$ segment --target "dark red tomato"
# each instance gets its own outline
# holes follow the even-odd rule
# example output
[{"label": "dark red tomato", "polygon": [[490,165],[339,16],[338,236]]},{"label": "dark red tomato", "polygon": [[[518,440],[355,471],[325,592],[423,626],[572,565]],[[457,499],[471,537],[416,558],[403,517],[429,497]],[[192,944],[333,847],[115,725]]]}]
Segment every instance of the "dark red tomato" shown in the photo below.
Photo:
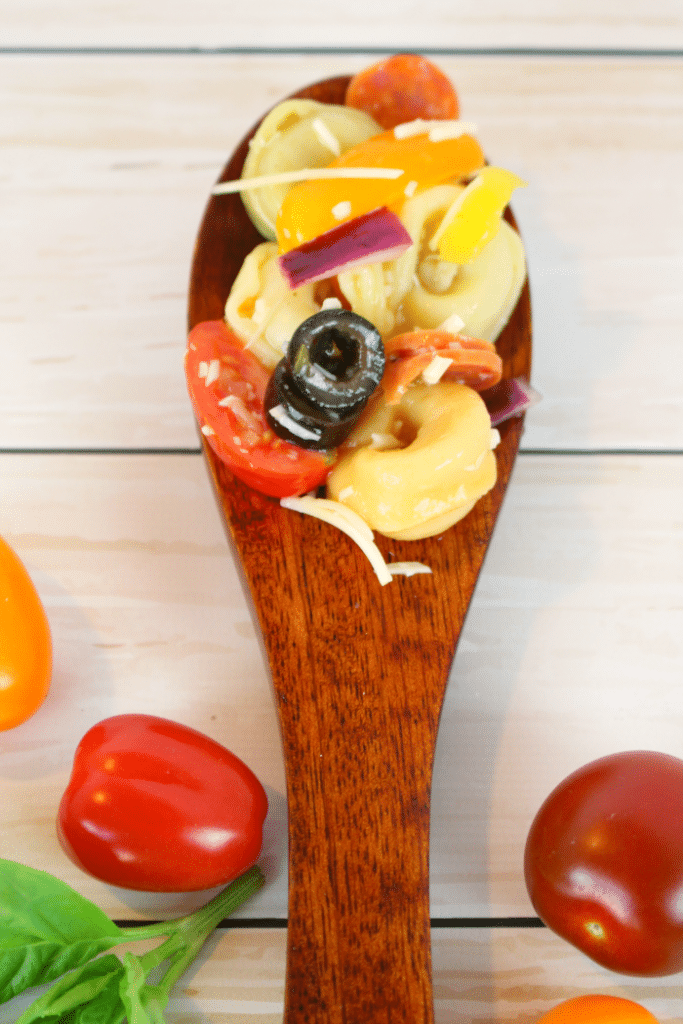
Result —
[{"label": "dark red tomato", "polygon": [[86,872],[110,884],[136,890],[178,892],[201,890],[226,884],[255,864],[262,846],[262,828],[268,806],[265,791],[252,771],[226,748],[198,731],[163,718],[138,713],[111,717],[90,728],[76,750],[71,778],[59,807],[57,825],[59,841],[70,859]]},{"label": "dark red tomato", "polygon": [[264,416],[264,395],[271,374],[229,329],[221,320],[201,322],[190,332],[185,359],[187,385],[194,412],[203,434],[216,454],[240,480],[264,494],[275,497],[299,495],[315,488],[324,482],[331,468],[331,461],[321,452],[306,450],[278,437],[270,429]]},{"label": "dark red tomato", "polygon": [[447,76],[430,61],[421,56],[409,53],[394,55],[368,67],[354,76],[348,86],[345,98],[345,104],[369,113],[382,128],[389,130],[399,124],[419,118],[428,119],[457,119],[459,112],[459,104],[456,91]]},{"label": "dark red tomato", "polygon": [[539,916],[553,930],[603,966],[620,973],[644,976],[669,975],[683,970],[683,760],[658,752],[636,751],[610,755],[586,765],[565,779],[546,799],[532,823],[525,849],[525,877],[530,898]]}]

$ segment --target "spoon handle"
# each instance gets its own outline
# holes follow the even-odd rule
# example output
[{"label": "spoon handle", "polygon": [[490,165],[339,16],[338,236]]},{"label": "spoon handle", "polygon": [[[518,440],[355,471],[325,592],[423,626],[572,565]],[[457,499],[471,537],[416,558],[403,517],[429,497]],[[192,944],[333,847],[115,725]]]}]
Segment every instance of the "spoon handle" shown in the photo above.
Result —
[{"label": "spoon handle", "polygon": [[[335,633],[315,633],[312,642],[298,636],[299,677],[293,685],[289,667],[275,661],[273,674],[284,743],[290,825],[289,876],[289,916],[286,1024],[348,1022],[431,1024],[433,1019],[429,914],[429,816],[431,775],[439,709],[429,694],[445,688],[448,667],[429,644],[416,652],[409,638],[400,636],[400,620],[381,622],[381,638],[373,635],[349,607],[346,626]],[[423,673],[433,673],[432,685],[424,686]],[[315,626],[325,616],[314,615]]]},{"label": "spoon handle", "polygon": [[[271,671],[283,741],[289,816],[289,913],[285,1024],[433,1024],[429,911],[429,833],[431,775],[440,714],[452,659],[494,519],[488,500],[470,515],[467,529],[452,528],[438,543],[438,571],[380,586],[360,549],[325,524],[285,509],[236,483],[209,453],[218,495],[255,605]],[[422,541],[411,543],[411,555],[420,561]],[[387,558],[393,543],[379,538]],[[436,553],[433,539],[427,543],[433,560]]]}]

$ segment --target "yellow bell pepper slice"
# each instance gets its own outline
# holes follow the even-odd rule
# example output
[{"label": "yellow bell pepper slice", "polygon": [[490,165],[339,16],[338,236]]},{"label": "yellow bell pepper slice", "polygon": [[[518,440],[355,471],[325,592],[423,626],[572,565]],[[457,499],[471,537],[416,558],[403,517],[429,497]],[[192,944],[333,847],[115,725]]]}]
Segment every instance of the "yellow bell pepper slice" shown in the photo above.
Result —
[{"label": "yellow bell pepper slice", "polygon": [[353,147],[331,162],[330,167],[368,168],[396,168],[403,172],[395,179],[375,178],[312,179],[295,185],[288,191],[277,216],[276,227],[279,249],[283,253],[316,237],[346,221],[383,206],[392,206],[402,201],[418,188],[427,187],[451,179],[468,177],[484,165],[484,155],[477,140],[467,133],[432,141],[429,137],[429,122],[425,122],[425,132],[397,138],[391,129]]},{"label": "yellow bell pepper slice", "polygon": [[449,208],[429,243],[431,249],[438,252],[442,259],[458,264],[467,263],[474,259],[499,230],[503,212],[515,188],[527,185],[524,181],[512,172],[500,167],[488,166],[482,168]]}]

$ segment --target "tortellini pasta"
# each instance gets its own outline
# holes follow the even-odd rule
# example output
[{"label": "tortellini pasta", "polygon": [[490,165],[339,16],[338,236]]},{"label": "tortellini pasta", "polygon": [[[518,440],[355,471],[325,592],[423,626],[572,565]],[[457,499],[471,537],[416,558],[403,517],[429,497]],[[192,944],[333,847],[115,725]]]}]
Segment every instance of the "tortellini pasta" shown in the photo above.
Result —
[{"label": "tortellini pasta", "polygon": [[[335,156],[381,132],[381,128],[370,115],[363,111],[340,105],[332,105],[304,99],[290,99],[279,104],[265,117],[251,141],[248,154],[243,167],[242,177],[247,178],[293,170],[326,166]],[[276,239],[275,222],[278,211],[291,184],[276,184],[243,192],[243,202],[254,225],[266,239]]]},{"label": "tortellini pasta", "polygon": [[246,258],[234,282],[225,306],[225,319],[231,329],[266,367],[273,368],[283,356],[292,334],[303,321],[318,311],[320,306],[316,299],[316,286],[310,283],[292,291],[281,272],[277,261],[278,247],[274,242],[264,242],[257,246]]},{"label": "tortellini pasta", "polygon": [[493,342],[506,324],[518,300],[526,275],[524,251],[519,235],[506,222],[478,256],[468,264],[456,265],[442,260],[429,248],[429,240],[451,204],[463,190],[463,186],[449,183],[429,188],[406,200],[398,215],[413,239],[413,245],[397,260],[339,274],[339,287],[356,312],[374,322],[384,337],[418,328],[437,328],[455,313],[463,321],[465,333]]},{"label": "tortellini pasta", "polygon": [[[338,275],[339,288],[355,312],[372,322],[385,340],[399,333],[421,328],[436,329],[454,315],[464,321],[463,333],[493,342],[504,327],[518,299],[526,276],[524,251],[518,234],[504,221],[497,233],[474,260],[461,266],[443,260],[428,247],[431,236],[463,186],[449,183],[428,188],[405,201],[399,215],[414,242],[398,260],[365,265]],[[262,242],[246,257],[226,302],[225,317],[229,326],[269,369],[279,362],[296,327],[320,309],[325,289],[325,281],[291,290],[279,267],[277,243]]]},{"label": "tortellini pasta", "polygon": [[497,432],[491,430],[490,417],[481,396],[466,385],[442,380],[434,385],[414,384],[396,405],[387,406],[381,394],[374,399],[350,437],[327,481],[328,494],[357,513],[373,529],[386,536],[400,540],[420,539],[442,532],[467,514],[479,498],[494,486],[498,474],[492,447],[498,440]]}]

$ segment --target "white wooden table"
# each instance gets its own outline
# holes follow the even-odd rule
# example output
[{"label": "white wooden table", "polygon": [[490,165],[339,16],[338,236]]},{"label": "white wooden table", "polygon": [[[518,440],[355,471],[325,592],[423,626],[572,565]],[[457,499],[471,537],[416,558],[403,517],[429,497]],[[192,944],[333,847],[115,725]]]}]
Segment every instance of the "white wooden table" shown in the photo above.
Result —
[{"label": "white wooden table", "polygon": [[[0,734],[0,855],[54,872],[120,920],[176,916],[206,899],[129,893],[95,882],[68,862],[55,839],[54,818],[76,745],[87,728],[108,715],[134,711],[162,714],[213,735],[245,760],[265,784],[271,803],[262,858],[268,885],[209,944],[171,998],[170,1021],[275,1024],[282,1019],[286,910],[286,814],[282,757],[270,684],[202,461],[182,373],[187,285],[194,237],[208,194],[226,157],[256,117],[283,95],[320,77],[359,70],[381,51],[417,49],[430,53],[457,84],[464,116],[476,122],[487,155],[530,181],[513,203],[527,248],[534,315],[534,382],[544,400],[529,413],[520,456],[452,670],[435,766],[432,842],[432,901],[437,1022],[531,1022],[562,998],[585,992],[617,993],[643,1002],[662,1022],[680,1020],[680,979],[632,980],[603,971],[535,922],[521,873],[526,831],[543,797],[571,770],[608,752],[643,747],[683,755],[683,415],[683,11],[678,0],[630,0],[618,11],[611,0],[541,0],[402,3],[389,19],[383,3],[349,0],[335,20],[312,0],[232,5],[216,2],[4,0],[0,37],[0,531],[28,566],[49,614],[56,661],[51,692],[40,711],[20,728]],[[0,1021],[14,1021],[28,998],[0,1007]]]}]

